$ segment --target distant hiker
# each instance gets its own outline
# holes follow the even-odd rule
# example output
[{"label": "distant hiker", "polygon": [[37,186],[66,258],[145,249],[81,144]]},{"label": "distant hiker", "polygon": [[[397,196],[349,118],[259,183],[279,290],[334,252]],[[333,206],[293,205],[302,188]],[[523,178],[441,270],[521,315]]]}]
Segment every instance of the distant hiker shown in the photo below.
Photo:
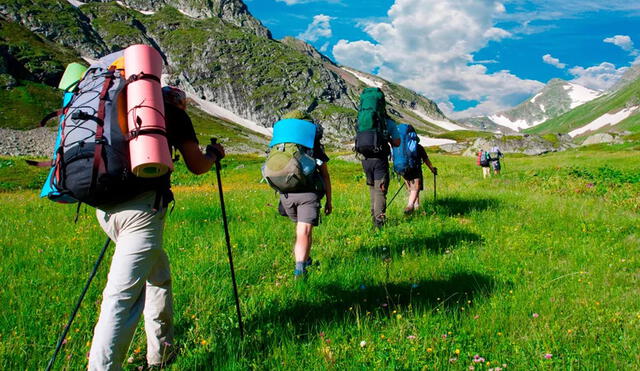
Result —
[{"label": "distant hiker", "polygon": [[395,122],[387,116],[385,97],[381,89],[377,88],[367,88],[361,93],[355,147],[356,152],[363,156],[362,165],[366,178],[366,183],[369,187],[370,192],[371,214],[374,226],[379,228],[384,225],[386,218],[386,195],[388,191],[389,179],[389,167],[388,158],[390,154],[390,144],[396,147],[400,144],[400,139],[395,126]]},{"label": "distant hiker", "polygon": [[483,174],[483,178],[487,179],[486,178],[491,175],[490,162],[490,156],[489,152],[482,150],[478,152],[477,159],[477,165],[482,167]]},{"label": "distant hiker", "polygon": [[501,170],[501,166],[500,159],[504,157],[498,146],[495,146],[491,148],[490,155],[490,162],[491,168],[494,172],[495,175],[499,175]]},{"label": "distant hiker", "polygon": [[409,195],[407,206],[404,211],[405,214],[409,214],[419,208],[419,192],[423,190],[423,184],[422,163],[424,162],[434,175],[437,175],[437,169],[432,165],[424,147],[419,144],[419,138],[415,130],[411,125],[405,124],[396,124],[396,130],[400,137],[400,145],[393,148],[393,166],[396,173],[402,176],[406,184]]},{"label": "distant hiker", "polygon": [[[126,201],[98,206],[96,213],[100,226],[116,244],[106,286],[103,293],[100,315],[96,325],[89,355],[89,370],[120,370],[124,361],[140,317],[144,312],[145,328],[147,339],[147,362],[150,367],[162,367],[175,358],[172,285],[168,258],[162,246],[164,224],[167,207],[174,197],[170,189],[170,174],[147,182],[141,182],[141,187],[135,190]],[[189,170],[195,174],[203,174],[210,170],[214,163],[224,157],[224,148],[219,144],[207,146],[206,153],[202,153],[191,121],[186,112],[186,96],[180,89],[165,86],[162,90],[165,102],[166,135],[170,146],[180,151]]]},{"label": "distant hiker", "polygon": [[296,225],[296,237],[294,247],[295,266],[294,271],[294,279],[306,278],[307,268],[313,263],[310,253],[312,245],[312,228],[319,225],[321,201],[326,194],[324,209],[325,216],[332,213],[332,191],[330,177],[327,165],[329,159],[325,153],[321,142],[323,131],[321,126],[314,123],[309,114],[300,110],[296,110],[287,114],[279,121],[274,124],[274,130],[269,153],[266,161],[262,169],[263,176],[272,188],[279,192],[279,200],[278,211],[283,216],[288,216]]}]

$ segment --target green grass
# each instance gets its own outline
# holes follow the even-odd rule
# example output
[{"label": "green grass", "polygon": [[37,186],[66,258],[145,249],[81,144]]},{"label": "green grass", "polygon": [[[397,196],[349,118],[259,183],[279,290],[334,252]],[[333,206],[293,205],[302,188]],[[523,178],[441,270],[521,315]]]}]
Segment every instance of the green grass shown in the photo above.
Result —
[{"label": "green grass", "polygon": [[[637,369],[640,365],[637,346],[640,342],[640,289],[638,282],[640,259],[638,155],[636,151],[592,152],[582,150],[535,157],[505,158],[503,176],[484,181],[474,159],[433,154],[430,158],[439,169],[437,205],[431,204],[431,178],[427,176],[422,211],[411,217],[402,216],[404,193],[389,207],[390,223],[381,231],[372,230],[368,214],[368,194],[359,165],[335,160],[329,163],[335,187],[334,210],[314,232],[313,258],[321,263],[312,267],[308,281],[299,285],[292,280],[294,224],[276,214],[274,192],[259,182],[261,158],[235,155],[224,160],[223,179],[236,269],[246,329],[245,340],[238,337],[223,234],[213,172],[201,177],[190,176],[180,164],[175,175],[176,207],[166,226],[165,247],[171,260],[175,293],[176,339],[182,350],[172,370],[211,369],[419,369],[484,370],[505,364],[508,370],[555,369]],[[78,224],[72,224],[75,208],[37,199],[36,191],[8,187],[0,193],[0,303],[0,369],[43,369],[104,239],[91,210],[82,211]],[[57,364],[66,369],[83,369],[108,269],[105,263],[91,287]],[[139,327],[128,355],[134,358],[129,370],[141,365],[145,346],[143,331]],[[19,175],[14,182],[36,189],[38,174]],[[8,158],[0,160],[0,182],[13,175],[6,171]],[[476,354],[486,359],[484,365],[472,362]],[[390,189],[394,193],[399,184],[394,179]]]},{"label": "green grass", "polygon": [[46,115],[60,107],[62,103],[62,95],[60,91],[52,87],[39,83],[23,81],[21,85],[7,90],[0,88],[0,127],[4,128],[19,129],[33,129],[38,127],[40,122]]},{"label": "green grass", "polygon": [[462,130],[455,130],[457,131],[452,131],[441,134],[434,136],[437,138],[451,139],[460,142],[471,141],[477,138],[491,138],[496,134],[489,132],[478,131]]}]

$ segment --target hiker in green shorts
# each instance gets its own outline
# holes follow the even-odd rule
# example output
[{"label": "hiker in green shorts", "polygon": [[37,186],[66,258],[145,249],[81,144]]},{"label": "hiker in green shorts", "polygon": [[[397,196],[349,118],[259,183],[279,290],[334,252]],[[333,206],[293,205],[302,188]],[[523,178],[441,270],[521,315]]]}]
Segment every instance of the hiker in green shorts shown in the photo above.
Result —
[{"label": "hiker in green shorts", "polygon": [[307,269],[313,262],[310,256],[313,227],[318,226],[320,219],[321,200],[326,195],[324,210],[325,216],[332,213],[332,191],[330,177],[327,165],[329,160],[320,141],[322,137],[322,126],[313,123],[312,119],[308,113],[297,110],[284,115],[283,119],[274,124],[274,135],[271,142],[269,155],[263,167],[263,176],[274,189],[279,192],[279,213],[290,218],[296,225],[296,236],[293,253],[295,258],[294,279],[306,278]]}]

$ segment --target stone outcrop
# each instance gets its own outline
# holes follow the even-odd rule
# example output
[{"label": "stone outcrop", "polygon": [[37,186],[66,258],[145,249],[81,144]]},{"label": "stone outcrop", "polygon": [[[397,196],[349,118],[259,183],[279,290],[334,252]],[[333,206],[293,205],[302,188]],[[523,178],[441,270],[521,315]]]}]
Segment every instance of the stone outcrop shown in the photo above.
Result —
[{"label": "stone outcrop", "polygon": [[565,134],[539,136],[535,135],[524,134],[522,135],[500,135],[490,138],[478,138],[464,151],[463,155],[468,156],[475,156],[478,151],[483,150],[490,151],[494,146],[498,146],[503,153],[520,153],[528,155],[539,155],[551,152],[560,152],[577,146],[573,142],[571,137]]},{"label": "stone outcrop", "polygon": [[620,136],[608,133],[598,133],[590,136],[582,143],[583,146],[597,144],[601,144],[605,143],[612,144],[620,144],[624,142]]}]

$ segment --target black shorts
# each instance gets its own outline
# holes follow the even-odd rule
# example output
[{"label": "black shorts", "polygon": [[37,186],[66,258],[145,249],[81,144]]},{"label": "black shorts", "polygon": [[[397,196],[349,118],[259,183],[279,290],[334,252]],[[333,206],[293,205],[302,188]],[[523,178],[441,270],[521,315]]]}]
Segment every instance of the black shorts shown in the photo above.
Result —
[{"label": "black shorts", "polygon": [[407,185],[410,190],[414,190],[423,191],[423,178],[422,167],[420,166],[416,168],[409,169],[404,173],[403,178],[406,182]]},{"label": "black shorts", "polygon": [[389,176],[389,164],[387,159],[375,158],[366,158],[362,161],[362,165],[366,178],[366,185],[373,186],[375,180],[386,180],[388,184]]}]

